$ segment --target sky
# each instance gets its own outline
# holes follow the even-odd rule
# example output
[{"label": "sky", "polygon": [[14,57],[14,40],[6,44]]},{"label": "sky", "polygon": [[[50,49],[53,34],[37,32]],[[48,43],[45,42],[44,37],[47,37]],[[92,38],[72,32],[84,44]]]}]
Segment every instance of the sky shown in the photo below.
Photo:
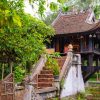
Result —
[{"label": "sky", "polygon": [[29,1],[28,0],[24,0],[25,8],[24,7],[25,12],[30,14],[33,15],[34,15],[33,12],[32,8],[29,4]]},{"label": "sky", "polygon": [[[24,0],[25,8],[24,7],[25,12],[31,14],[33,16],[39,17],[38,16],[36,13],[37,9],[38,9],[36,5],[33,10],[30,4],[29,5],[29,0]],[[51,2],[57,2],[57,0],[48,0],[47,4],[48,3],[49,4]],[[49,8],[46,8],[46,12],[49,12],[50,11]]]},{"label": "sky", "polygon": [[[37,12],[38,10],[38,8],[35,4],[35,6],[32,10],[32,6],[29,4],[29,0],[24,0],[25,6],[24,10],[26,11],[24,12],[31,14],[33,16],[38,17],[36,10]],[[50,12],[49,6],[48,9],[46,6],[46,11],[45,15],[49,14]],[[47,0],[47,4],[49,4],[51,2],[57,2],[57,0]],[[70,2],[71,4],[70,5],[74,3],[76,0],[70,0],[69,4]],[[99,3],[97,4],[100,5],[100,0],[95,0]],[[93,4],[95,5],[94,1]],[[73,1],[74,1],[74,2],[73,3]]]}]

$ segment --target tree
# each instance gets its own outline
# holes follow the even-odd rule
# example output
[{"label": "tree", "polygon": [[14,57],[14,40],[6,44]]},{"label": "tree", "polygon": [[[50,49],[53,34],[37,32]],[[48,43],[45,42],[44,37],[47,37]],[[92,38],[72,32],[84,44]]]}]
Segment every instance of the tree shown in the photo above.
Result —
[{"label": "tree", "polygon": [[[67,2],[68,0],[57,0],[57,2],[52,1],[52,2],[48,3],[49,2],[49,0],[29,0],[30,4],[32,5],[33,9],[37,6],[38,7],[38,11],[37,12],[38,12],[38,15],[40,15],[41,18],[43,18],[44,17],[44,13],[46,11],[46,8],[50,8],[51,11],[55,12],[58,11],[61,8],[61,5],[63,7],[64,6],[64,8],[65,8],[64,3]],[[65,10],[65,9],[64,10]]]},{"label": "tree", "polygon": [[54,12],[56,13],[49,14],[46,18],[45,17],[43,21],[48,25],[51,25],[53,21],[54,21],[58,14],[58,12]]},{"label": "tree", "polygon": [[6,63],[12,62],[24,64],[25,67],[26,65],[26,63],[29,62],[35,63],[43,52],[44,52],[45,42],[46,40],[47,42],[48,38],[54,35],[54,33],[53,29],[49,26],[48,26],[43,22],[40,20],[29,15],[24,13],[23,8],[23,0],[17,0],[19,1],[13,0],[2,0],[0,3],[0,58],[3,58],[3,61],[8,62]]},{"label": "tree", "polygon": [[[44,11],[46,10],[45,6],[46,2],[46,0],[29,0],[29,3],[32,4],[33,9],[34,9],[36,5],[38,8],[38,13],[42,18],[44,15]],[[34,4],[35,4],[35,5],[34,6]]]},{"label": "tree", "polygon": [[100,19],[100,12],[99,8],[100,10],[100,5],[96,5],[94,8],[94,12],[96,16],[97,19]]},{"label": "tree", "polygon": [[100,19],[100,9],[99,11],[100,7],[100,1],[98,0],[74,0],[76,1],[70,0],[66,5],[66,6],[70,6],[70,9],[75,8],[80,11],[81,10],[86,10],[90,8],[90,6],[93,10],[95,14],[97,19]]},{"label": "tree", "polygon": [[[98,11],[96,10],[94,9],[97,9],[98,8],[98,10],[99,11],[99,7],[98,7],[95,6],[100,6],[100,1],[98,0],[57,0],[57,2],[52,1],[51,3],[47,4],[48,0],[29,0],[31,4],[34,4],[32,5],[37,4],[38,8],[38,13],[41,17],[42,19],[44,16],[44,12],[47,10],[45,9],[49,7],[52,12],[55,12],[61,10],[62,12],[66,12],[71,9],[73,9],[73,7],[76,9],[80,10],[84,10],[89,9],[90,6],[94,7],[93,8],[93,10]],[[99,16],[100,15],[100,12],[99,14],[97,11],[96,16]],[[99,15],[97,15],[98,13]]]}]

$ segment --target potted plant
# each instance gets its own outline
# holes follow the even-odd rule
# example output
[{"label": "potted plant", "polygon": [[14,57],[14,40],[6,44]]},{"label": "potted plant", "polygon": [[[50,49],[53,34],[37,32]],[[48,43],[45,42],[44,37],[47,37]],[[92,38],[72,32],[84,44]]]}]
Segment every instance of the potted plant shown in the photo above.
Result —
[{"label": "potted plant", "polygon": [[51,69],[53,72],[54,78],[57,78],[55,79],[59,78],[60,67],[59,66],[57,60],[50,55],[47,55],[47,57],[46,68]]},{"label": "potted plant", "polygon": [[57,79],[59,78],[60,68],[57,61],[55,59],[53,60],[54,66],[52,67],[54,78]]}]

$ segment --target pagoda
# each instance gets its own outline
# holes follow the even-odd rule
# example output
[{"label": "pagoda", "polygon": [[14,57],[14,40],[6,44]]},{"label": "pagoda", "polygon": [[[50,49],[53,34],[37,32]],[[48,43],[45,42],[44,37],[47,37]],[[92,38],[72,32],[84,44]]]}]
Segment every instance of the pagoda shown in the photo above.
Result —
[{"label": "pagoda", "polygon": [[[67,43],[68,44],[72,44],[73,46],[74,52],[77,53],[81,54],[82,64],[82,69],[84,70],[85,74],[86,80],[94,73],[100,69],[100,21],[98,20],[96,20],[94,12],[91,10],[86,10],[88,11],[76,12],[69,12],[65,14],[60,12],[57,17],[53,22],[52,25],[54,28],[56,33],[54,38],[53,41],[54,48],[56,52],[64,53],[64,49]],[[86,73],[88,74],[86,77]]]}]

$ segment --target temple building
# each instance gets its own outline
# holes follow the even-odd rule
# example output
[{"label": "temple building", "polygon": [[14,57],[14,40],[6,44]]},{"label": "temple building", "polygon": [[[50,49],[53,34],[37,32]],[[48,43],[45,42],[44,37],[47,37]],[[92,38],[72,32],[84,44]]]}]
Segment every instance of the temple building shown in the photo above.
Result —
[{"label": "temple building", "polygon": [[54,43],[54,48],[56,52],[64,53],[65,52],[64,50],[66,46],[66,45],[71,44],[73,45],[74,51],[76,53],[80,53],[82,57],[82,66],[85,66],[92,67],[88,70],[92,70],[90,69],[94,67],[91,66],[100,66],[100,21],[95,19],[95,15],[92,10],[88,10],[86,11],[80,12],[66,13],[68,14],[59,13],[56,19],[53,21],[52,26],[54,27],[56,34],[54,38],[53,45]]}]

